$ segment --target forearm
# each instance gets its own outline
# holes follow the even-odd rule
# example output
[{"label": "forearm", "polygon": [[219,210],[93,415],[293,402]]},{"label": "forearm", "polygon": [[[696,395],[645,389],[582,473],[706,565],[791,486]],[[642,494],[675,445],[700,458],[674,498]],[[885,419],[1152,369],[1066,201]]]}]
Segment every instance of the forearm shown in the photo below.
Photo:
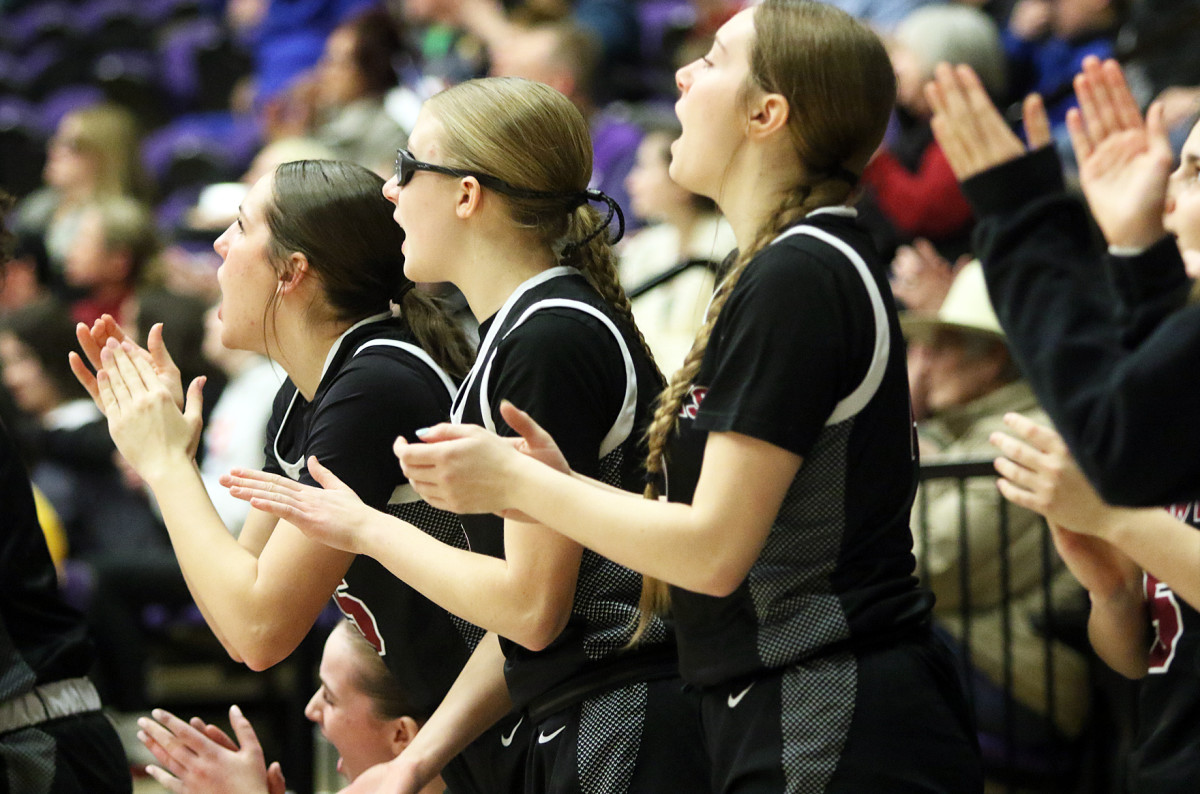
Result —
[{"label": "forearm", "polygon": [[1147,616],[1145,605],[1135,584],[1107,597],[1089,593],[1092,605],[1088,623],[1089,639],[1097,655],[1115,671],[1128,678],[1135,679],[1143,677],[1147,673],[1149,652]]},{"label": "forearm", "polygon": [[504,657],[496,635],[489,632],[481,641],[439,706],[401,756],[414,765],[423,786],[438,775],[448,762],[488,728],[511,711],[512,706],[504,676]]},{"label": "forearm", "polygon": [[599,488],[588,479],[565,475],[525,458],[513,476],[511,496],[514,506],[542,523],[619,564],[686,589],[712,594],[731,592],[740,583],[758,551],[757,544],[751,551],[735,527],[716,521],[706,521],[704,512],[691,505],[635,498],[617,489]]},{"label": "forearm", "polygon": [[[361,552],[377,560],[393,574],[438,605],[465,620],[537,651],[560,633],[570,613],[581,550],[573,543],[570,550],[560,548],[569,542],[546,529],[527,524],[520,527],[505,527],[506,558],[502,559],[445,544],[411,524],[379,511],[370,510],[362,534]],[[545,543],[520,545],[512,535],[517,532],[540,532],[548,536]],[[555,545],[564,552],[555,557]]]},{"label": "forearm", "polygon": [[155,495],[182,571],[194,598],[209,624],[231,654],[257,669],[265,668],[287,656],[311,625],[311,619],[305,625],[302,613],[315,615],[330,593],[325,593],[323,598],[304,592],[306,588],[299,585],[287,588],[272,587],[260,577],[259,559],[238,543],[228,532],[208,497],[193,461],[180,459],[166,466],[162,472],[147,481]]},{"label": "forearm", "polygon": [[[1200,370],[1193,366],[1194,352],[1200,341],[1200,313],[1191,308],[1175,313],[1131,350],[1125,343],[1126,330],[1117,322],[1112,294],[1095,287],[1102,254],[1092,243],[1088,217],[1082,206],[1062,193],[1060,177],[1043,172],[1058,165],[1052,157],[1039,153],[970,179],[963,186],[981,218],[975,244],[984,262],[989,291],[1016,358],[1085,473],[1107,502],[1122,504],[1152,505],[1193,498],[1200,493],[1200,461],[1192,452],[1198,439],[1181,424],[1156,420],[1161,416],[1189,416],[1200,384]],[[1164,246],[1161,256],[1179,258]]]},{"label": "forearm", "polygon": [[1103,537],[1158,580],[1167,584],[1175,594],[1194,608],[1200,607],[1200,531],[1178,520],[1163,509],[1115,510],[1111,528]]}]

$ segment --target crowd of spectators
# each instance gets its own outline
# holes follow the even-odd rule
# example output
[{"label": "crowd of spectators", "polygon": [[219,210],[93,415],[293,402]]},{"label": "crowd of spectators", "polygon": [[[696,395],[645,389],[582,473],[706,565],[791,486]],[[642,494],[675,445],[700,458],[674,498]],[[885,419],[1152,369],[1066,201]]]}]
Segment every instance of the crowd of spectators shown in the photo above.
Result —
[{"label": "crowd of spectators", "polygon": [[[713,30],[741,6],[734,0],[348,0],[0,0],[0,186],[20,199],[10,219],[18,240],[0,292],[0,409],[33,473],[46,522],[55,515],[67,538],[66,589],[86,609],[93,589],[106,595],[90,612],[110,654],[98,682],[107,699],[130,711],[146,707],[136,620],[147,594],[132,597],[122,585],[142,575],[164,602],[186,601],[186,591],[153,503],[118,459],[99,415],[66,368],[74,324],[110,315],[144,344],[165,333],[185,378],[208,373],[205,406],[212,411],[200,457],[218,503],[236,511],[214,480],[227,467],[261,465],[263,422],[280,375],[269,363],[201,343],[205,311],[216,296],[213,240],[232,219],[250,184],[281,161],[309,158],[348,159],[387,176],[425,98],[458,81],[491,73],[544,81],[572,99],[591,124],[594,147],[593,184],[618,200],[631,232],[622,245],[622,275],[648,342],[668,372],[683,359],[734,240],[715,206],[674,186],[669,175],[674,69],[702,53]],[[1046,421],[987,302],[971,238],[977,219],[930,124],[935,112],[924,89],[939,62],[968,63],[1000,109],[1014,108],[1030,90],[1042,93],[1068,188],[1078,179],[1066,113],[1077,103],[1073,82],[1087,56],[1119,58],[1142,108],[1157,98],[1176,156],[1200,114],[1200,1],[1185,0],[830,0],[884,33],[898,78],[898,100],[889,134],[860,180],[859,209],[884,257],[894,260],[894,289],[911,329],[913,402],[926,455],[939,458],[980,458],[1006,410]],[[961,565],[968,565],[980,621],[996,619],[994,559],[960,561],[948,534],[935,523],[925,565],[953,635]],[[1054,718],[1063,735],[1077,735],[1086,709],[1083,662],[1076,651],[1063,651],[1054,674],[1069,705]],[[1029,686],[1016,685],[1022,706],[1039,713],[1045,706],[1040,663],[1023,666]],[[932,520],[948,524],[961,513],[957,492],[931,490]],[[1018,635],[1033,632],[1020,600],[1042,590],[1042,568],[1017,583]],[[1013,517],[1009,538],[1016,555],[1032,550],[1033,513]],[[946,296],[956,291],[975,295],[964,317]],[[1068,589],[1067,569],[1058,561],[1051,570],[1055,592]],[[998,683],[982,645],[975,653],[983,678]]]}]

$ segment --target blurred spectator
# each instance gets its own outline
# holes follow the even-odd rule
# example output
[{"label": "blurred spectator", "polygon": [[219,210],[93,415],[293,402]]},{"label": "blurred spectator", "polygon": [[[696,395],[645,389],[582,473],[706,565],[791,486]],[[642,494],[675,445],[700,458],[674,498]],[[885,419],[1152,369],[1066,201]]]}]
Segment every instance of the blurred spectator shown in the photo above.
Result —
[{"label": "blurred spectator", "polygon": [[[329,34],[340,24],[355,14],[377,4],[377,0],[270,0],[252,34],[255,66],[255,93],[257,106],[265,108],[291,85],[293,81],[317,64]],[[244,12],[251,22],[256,11],[248,7]]]},{"label": "blurred spectator", "polygon": [[636,163],[626,179],[632,213],[649,225],[629,237],[619,248],[620,279],[628,292],[672,271],[674,276],[633,299],[632,308],[638,325],[650,347],[660,368],[668,375],[681,365],[702,322],[714,288],[714,272],[736,244],[733,232],[710,199],[692,194],[672,181],[668,172],[671,157],[670,145],[681,132],[677,123],[649,127],[637,151]]},{"label": "blurred spectator", "polygon": [[81,222],[82,210],[87,203],[100,197],[119,196],[149,199],[150,188],[140,162],[138,132],[133,116],[124,109],[111,105],[99,105],[70,113],[63,117],[47,147],[47,160],[43,175],[45,186],[26,197],[17,207],[14,225],[15,231],[40,234],[57,273],[61,273],[69,249]]},{"label": "blurred spectator", "polygon": [[289,106],[268,133],[269,138],[276,139],[280,136],[309,136],[332,149],[338,159],[349,160],[382,174],[389,175],[396,149],[406,146],[407,132],[387,113],[383,98],[398,82],[396,66],[402,60],[413,60],[387,12],[381,9],[371,9],[338,26],[326,40],[322,56],[312,76],[291,88],[285,101]]},{"label": "blurred spectator", "polygon": [[126,322],[131,320],[124,305],[139,286],[153,281],[151,269],[159,250],[158,239],[150,212],[145,206],[130,198],[119,196],[105,196],[84,207],[80,213],[75,237],[67,253],[64,276],[66,284],[83,294],[71,304],[71,316],[74,321],[90,324],[106,313]]},{"label": "blurred spectator", "polygon": [[[913,514],[914,548],[919,568],[936,597],[935,619],[955,637],[963,636],[964,603],[969,604],[970,650],[980,730],[1002,736],[1004,731],[1003,621],[1011,621],[1016,727],[1022,744],[1050,743],[1053,737],[1037,727],[1047,708],[1045,640],[1034,626],[1043,609],[1043,522],[1037,514],[1015,506],[1008,511],[1006,534],[1002,534],[994,476],[967,479],[964,506],[956,481],[936,480],[923,484]],[[905,316],[901,322],[923,368],[913,379],[924,382],[931,417],[918,424],[922,461],[977,460],[995,455],[988,436],[1004,427],[1003,415],[1015,411],[1042,423],[1048,422],[1027,382],[1021,379],[987,296],[981,265],[976,261],[962,269],[936,316]],[[1087,663],[1080,653],[1054,639],[1053,672],[1055,713],[1050,716],[1062,736],[1078,736],[1087,712]],[[1082,603],[1081,589],[1056,557],[1050,586],[1053,605],[1077,607]],[[965,511],[970,559],[962,560],[959,533],[960,515]],[[1007,540],[1008,569],[1007,600],[999,550],[1002,537]],[[960,591],[964,565],[967,570],[968,594]]]},{"label": "blurred spectator", "polygon": [[862,181],[867,190],[859,209],[864,222],[870,228],[882,255],[890,260],[896,247],[920,237],[931,241],[944,255],[954,258],[968,249],[972,212],[941,149],[935,141],[929,123],[931,111],[923,90],[938,62],[971,64],[993,97],[1005,95],[1005,59],[998,28],[983,11],[960,5],[933,5],[914,10],[897,28],[889,49],[897,77],[896,125],[884,144],[865,169]]},{"label": "blurred spectator", "polygon": [[1043,96],[1056,138],[1065,139],[1065,116],[1068,109],[1076,105],[1072,82],[1086,56],[1093,55],[1103,59],[1113,54],[1117,31],[1126,15],[1130,0],[1017,0],[1003,36],[1010,67],[1010,88],[1013,96],[1022,97],[1033,91]]},{"label": "blurred spectator", "polygon": [[941,3],[946,0],[823,0],[824,2],[837,7],[865,22],[881,33],[889,33],[905,18],[920,7],[934,3]]},{"label": "blurred spectator", "polygon": [[911,245],[901,246],[897,251],[891,267],[892,271],[891,285],[894,297],[909,311],[920,314],[932,314],[937,312],[961,268],[971,260],[970,254],[963,254],[953,265],[939,254],[935,247],[927,240],[919,238]]},{"label": "blurred spectator", "polygon": [[85,557],[116,549],[143,551],[166,546],[166,535],[143,496],[125,487],[114,463],[115,448],[108,437],[106,421],[72,375],[65,356],[75,345],[74,325],[63,307],[54,301],[41,301],[10,313],[0,326],[0,363],[3,367],[3,381],[26,420],[17,432],[34,482],[54,507],[65,527],[72,557]]},{"label": "blurred spectator", "polygon": [[0,281],[0,315],[29,304],[45,296],[52,286],[53,280],[49,259],[41,236],[31,232],[24,232],[15,236],[11,258],[4,267],[3,277]]},{"label": "blurred spectator", "polygon": [[[207,491],[227,528],[235,535],[241,531],[250,507],[248,502],[230,496],[228,489],[219,484],[218,478],[236,467],[256,467],[262,464],[265,445],[265,431],[274,398],[285,377],[283,371],[267,359],[254,353],[226,348],[221,343],[221,330],[217,306],[206,311],[203,350],[204,357],[218,367],[228,379],[206,422],[202,442],[204,452],[200,472]],[[178,349],[173,342],[168,342],[168,349]]]},{"label": "blurred spectator", "polygon": [[641,129],[629,119],[624,107],[618,104],[604,108],[598,107],[594,91],[599,72],[599,53],[597,40],[591,33],[570,23],[554,23],[513,30],[504,46],[494,50],[492,76],[516,76],[545,83],[571,99],[589,123],[594,151],[591,187],[601,190],[617,201],[628,217],[629,199],[624,179],[633,167],[641,137]]}]

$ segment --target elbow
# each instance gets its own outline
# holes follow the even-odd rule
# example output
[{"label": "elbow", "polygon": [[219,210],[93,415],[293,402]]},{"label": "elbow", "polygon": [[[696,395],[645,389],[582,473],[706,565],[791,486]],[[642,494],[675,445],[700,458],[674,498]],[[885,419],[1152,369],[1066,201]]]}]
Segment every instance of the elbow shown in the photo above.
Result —
[{"label": "elbow", "polygon": [[528,611],[522,619],[513,636],[507,638],[533,652],[543,651],[554,642],[566,627],[571,615],[570,601],[562,608],[554,604]]},{"label": "elbow", "polygon": [[254,672],[262,672],[281,662],[294,650],[296,643],[289,643],[269,626],[260,625],[248,627],[230,653],[231,657],[238,659]]},{"label": "elbow", "polygon": [[705,570],[700,571],[694,586],[688,588],[704,595],[721,598],[730,596],[740,588],[749,571],[750,564],[744,564],[739,560],[713,560],[714,564]]}]

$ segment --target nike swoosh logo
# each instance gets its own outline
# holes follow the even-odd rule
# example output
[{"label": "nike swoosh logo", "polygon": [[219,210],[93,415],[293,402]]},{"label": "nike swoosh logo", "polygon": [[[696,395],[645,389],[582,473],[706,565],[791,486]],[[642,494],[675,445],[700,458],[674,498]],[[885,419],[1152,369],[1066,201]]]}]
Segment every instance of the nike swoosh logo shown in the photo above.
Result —
[{"label": "nike swoosh logo", "polygon": [[500,740],[503,747],[509,747],[512,743],[516,733],[523,720],[523,715],[514,726],[507,736],[501,735]]},{"label": "nike swoosh logo", "polygon": [[746,688],[736,695],[730,694],[727,700],[727,704],[730,709],[736,708],[745,696],[754,685],[754,683],[750,683]]},{"label": "nike swoosh logo", "polygon": [[544,733],[539,733],[538,742],[540,744],[544,744],[554,739],[565,729],[566,725],[564,725],[548,735]]}]

